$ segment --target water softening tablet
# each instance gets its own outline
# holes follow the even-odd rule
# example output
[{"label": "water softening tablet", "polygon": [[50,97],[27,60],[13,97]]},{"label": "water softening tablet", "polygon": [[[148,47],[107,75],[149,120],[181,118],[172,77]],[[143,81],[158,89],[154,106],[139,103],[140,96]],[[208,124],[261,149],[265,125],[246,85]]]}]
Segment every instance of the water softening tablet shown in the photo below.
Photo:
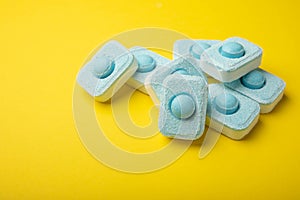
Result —
[{"label": "water softening tablet", "polygon": [[[183,40],[179,40],[175,41],[173,49],[173,58],[176,59],[180,57],[189,57],[193,58],[196,65],[199,65],[200,59],[203,52],[208,49],[215,44],[216,44],[221,41],[219,40],[207,40],[197,39],[197,40],[181,39]],[[209,83],[213,83],[218,82],[218,81],[207,74],[205,74]]]},{"label": "water softening tablet", "polygon": [[225,86],[230,88],[250,98],[259,103],[261,109],[260,110],[261,113],[267,113],[272,111],[273,109],[281,99],[283,95],[286,84],[283,80],[261,69],[257,69],[250,72],[244,76],[237,80],[230,83],[226,83]]},{"label": "water softening tablet", "polygon": [[109,100],[118,89],[125,84],[126,81],[134,74],[137,69],[137,65],[135,60],[132,54],[124,47],[116,41],[109,41],[99,50],[94,54],[91,58],[83,67],[80,71],[77,77],[77,81],[81,87],[85,90],[98,101],[103,102]]},{"label": "water softening tablet", "polygon": [[188,75],[195,76],[199,76],[203,78],[206,82],[206,78],[199,66],[195,62],[194,63],[192,58],[188,58],[181,57],[167,64],[161,68],[158,69],[153,71],[147,78],[145,82],[145,86],[150,96],[154,103],[154,104],[158,106],[162,97],[164,93],[164,87],[163,82],[169,75],[174,74]]},{"label": "water softening tablet", "polygon": [[216,79],[222,82],[230,82],[238,79],[249,72],[259,67],[261,63],[262,55],[262,49],[258,46],[244,39],[237,37],[233,37],[221,42],[216,44],[204,51],[201,55],[200,65],[203,71],[211,76]]},{"label": "water softening tablet", "polygon": [[209,88],[206,125],[217,130],[223,125],[222,133],[227,136],[233,139],[237,140],[241,139],[248,134],[258,121],[260,109],[259,104],[251,99],[241,94],[226,87],[222,84],[210,84],[208,88]]},{"label": "water softening tablet", "polygon": [[138,68],[134,75],[127,81],[127,84],[139,90],[144,93],[148,93],[144,86],[146,77],[154,70],[160,68],[167,63],[171,61],[170,60],[154,52],[142,47],[135,47],[130,49],[130,51],[134,56],[136,59],[138,64]]},{"label": "water softening tablet", "polygon": [[173,51],[173,58],[176,59],[179,57],[185,57],[190,56],[196,59],[196,60],[200,60],[201,55],[204,51],[205,50],[209,48],[213,45],[221,41],[217,40],[195,40],[181,39],[183,40],[179,40],[175,41]]},{"label": "water softening tablet", "polygon": [[207,101],[207,97],[208,93],[206,80],[200,76],[191,76],[178,74],[174,74],[167,77],[163,82],[163,84],[165,89],[162,97],[160,105],[159,122],[159,128],[162,134],[168,137],[181,139],[192,140],[199,138],[203,133],[205,125],[205,121]]}]

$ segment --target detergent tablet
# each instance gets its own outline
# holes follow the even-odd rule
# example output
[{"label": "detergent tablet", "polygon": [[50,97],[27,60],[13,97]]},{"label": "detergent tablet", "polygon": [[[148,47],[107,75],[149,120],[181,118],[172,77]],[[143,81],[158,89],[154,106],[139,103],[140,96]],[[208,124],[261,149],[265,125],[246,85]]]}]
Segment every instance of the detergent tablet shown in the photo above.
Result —
[{"label": "detergent tablet", "polygon": [[250,72],[244,76],[237,80],[230,83],[226,83],[225,86],[230,88],[250,98],[259,103],[261,109],[260,110],[261,113],[266,113],[271,112],[278,103],[282,98],[286,84],[283,80],[261,69],[257,69]]},{"label": "detergent tablet", "polygon": [[124,47],[116,41],[109,41],[99,50],[97,51],[83,67],[80,71],[77,77],[77,81],[81,87],[85,89],[90,95],[94,97],[96,101],[104,102],[110,99],[113,95],[120,87],[124,85],[127,80],[134,74],[137,69],[137,65],[135,60],[132,54]]},{"label": "detergent tablet", "polygon": [[[199,65],[200,59],[203,52],[208,49],[212,46],[222,41],[218,40],[209,40],[197,39],[193,40],[189,39],[182,39],[180,40],[175,41],[173,49],[173,58],[176,59],[180,57],[190,57],[194,59],[195,60],[190,60],[195,62],[195,65]],[[218,81],[207,74],[205,74],[207,78],[208,83],[213,83],[220,82]]]},{"label": "detergent tablet", "polygon": [[192,40],[186,39],[183,39],[175,41],[173,49],[173,58],[176,59],[179,57],[183,57],[190,56],[198,60],[200,60],[201,55],[204,51],[204,50],[208,49],[213,45],[221,41],[219,40],[206,40],[198,39]]},{"label": "detergent tablet", "polygon": [[249,72],[259,67],[261,63],[262,55],[262,49],[258,46],[244,39],[236,37],[232,37],[222,42],[220,42],[207,49],[201,54],[200,65],[203,71],[211,76],[216,79],[222,82],[230,82],[238,79]]},{"label": "detergent tablet", "polygon": [[168,137],[180,139],[191,140],[199,138],[203,133],[205,125],[207,98],[208,93],[207,88],[207,82],[203,77],[199,76],[190,76],[178,74],[174,74],[167,77],[163,82],[164,88],[165,88],[160,105],[159,120],[159,128],[162,134]]},{"label": "detergent tablet", "polygon": [[164,65],[170,61],[166,58],[154,52],[142,47],[134,47],[130,49],[130,51],[134,56],[136,59],[138,64],[138,68],[134,75],[127,81],[127,84],[134,88],[135,88],[139,90],[144,93],[148,94],[148,93],[144,86],[146,77],[150,74],[153,70],[161,68]]},{"label": "detergent tablet", "polygon": [[209,84],[209,90],[207,110],[207,114],[206,125],[217,130],[219,127],[223,126],[222,133],[227,136],[233,139],[237,140],[241,139],[248,134],[258,121],[260,109],[259,104],[251,99],[245,96],[226,87],[222,84]]}]

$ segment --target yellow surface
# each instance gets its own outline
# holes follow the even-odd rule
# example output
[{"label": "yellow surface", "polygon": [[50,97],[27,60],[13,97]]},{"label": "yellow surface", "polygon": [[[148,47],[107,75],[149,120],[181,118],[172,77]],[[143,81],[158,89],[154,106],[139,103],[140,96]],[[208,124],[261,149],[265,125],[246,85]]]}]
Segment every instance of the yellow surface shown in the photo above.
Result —
[{"label": "yellow surface", "polygon": [[[300,99],[299,86],[299,1],[234,1],[131,1],[68,1],[64,0],[46,1],[1,1],[0,3],[0,53],[1,61],[0,90],[0,199],[165,199],[299,199],[300,164],[299,105]],[[133,174],[120,172],[105,166],[92,157],[86,150],[79,139],[73,119],[72,106],[72,98],[76,75],[82,64],[92,49],[115,34],[135,28],[150,26],[168,28],[184,33],[193,38],[223,39],[237,35],[259,44],[264,49],[263,68],[281,77],[287,82],[286,94],[282,101],[271,114],[261,116],[260,121],[249,137],[242,141],[234,141],[222,136],[211,153],[201,161],[198,157],[200,142],[195,142],[182,157],[170,166],[155,172],[144,174]],[[121,148],[137,152],[156,149],[168,142],[160,135],[151,138],[151,143],[146,140],[130,140],[118,130],[110,117],[110,109],[108,105],[97,105],[96,113],[103,113],[106,133]],[[139,124],[149,124],[149,119],[143,117],[152,104],[150,98],[137,92],[131,98],[130,111],[133,119]],[[142,109],[137,112],[136,107]]]}]

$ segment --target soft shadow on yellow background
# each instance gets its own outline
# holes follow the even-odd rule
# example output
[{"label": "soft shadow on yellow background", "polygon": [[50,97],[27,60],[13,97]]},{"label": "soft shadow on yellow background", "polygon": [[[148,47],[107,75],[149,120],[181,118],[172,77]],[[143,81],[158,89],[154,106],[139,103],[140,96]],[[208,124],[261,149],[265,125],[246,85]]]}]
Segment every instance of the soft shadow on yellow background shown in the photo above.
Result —
[{"label": "soft shadow on yellow background", "polygon": [[[300,153],[298,124],[299,120],[299,44],[299,1],[232,1],[110,1],[7,1],[0,1],[0,55],[1,61],[0,90],[0,199],[162,199],[286,199],[299,199],[300,163]],[[249,137],[242,141],[234,141],[222,136],[209,156],[202,160],[197,159],[200,145],[193,144],[185,154],[172,165],[156,172],[145,174],[129,174],[116,171],[101,164],[88,153],[81,143],[76,131],[72,113],[72,96],[77,73],[89,53],[102,42],[123,31],[149,26],[172,29],[183,33],[193,38],[222,39],[233,36],[242,36],[261,46],[264,50],[262,68],[284,79],[287,83],[286,94],[282,101],[271,114],[261,116],[260,121]],[[151,103],[147,96],[137,93],[131,98],[137,98],[137,107],[147,109]],[[146,113],[134,111],[131,104],[133,118],[139,123],[139,116]],[[134,146],[128,145],[129,150],[137,150]],[[123,143],[119,141],[120,145],[126,146],[127,139]]]}]

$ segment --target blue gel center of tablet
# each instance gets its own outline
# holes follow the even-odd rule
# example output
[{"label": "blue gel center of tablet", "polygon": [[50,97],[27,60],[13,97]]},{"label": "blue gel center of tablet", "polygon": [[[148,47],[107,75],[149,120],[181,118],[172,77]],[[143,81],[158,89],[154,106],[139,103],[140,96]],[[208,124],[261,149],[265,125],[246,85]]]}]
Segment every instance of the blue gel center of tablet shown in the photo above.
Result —
[{"label": "blue gel center of tablet", "polygon": [[264,75],[260,71],[254,70],[253,70],[241,78],[241,81],[244,86],[250,89],[258,89],[262,88],[265,84],[266,79]]},{"label": "blue gel center of tablet", "polygon": [[146,73],[152,71],[156,66],[156,62],[151,56],[147,55],[138,55],[140,56],[136,56],[136,58],[138,62],[138,67],[137,72],[144,73]]},{"label": "blue gel center of tablet", "polygon": [[220,47],[219,51],[222,56],[229,58],[239,58],[245,55],[245,51],[244,47],[240,44],[236,42],[226,42]]},{"label": "blue gel center of tablet", "polygon": [[189,118],[194,114],[196,107],[195,102],[191,96],[187,94],[181,94],[177,95],[172,99],[170,103],[170,107],[172,115],[179,119],[185,119]]},{"label": "blue gel center of tablet", "polygon": [[209,48],[210,47],[212,46],[206,43],[202,42],[201,43],[197,43],[192,45],[190,48],[190,52],[193,57],[197,59],[200,59],[201,55],[205,49]]},{"label": "blue gel center of tablet", "polygon": [[234,114],[239,108],[239,103],[238,99],[234,96],[230,94],[221,94],[217,96],[216,96],[213,102],[216,109],[221,113],[227,115]]},{"label": "blue gel center of tablet", "polygon": [[93,64],[93,73],[97,78],[102,79],[103,79],[109,76],[114,70],[115,66],[115,62],[107,57],[105,56],[101,56],[99,57],[98,57],[94,60],[92,66]]},{"label": "blue gel center of tablet", "polygon": [[177,69],[171,74],[178,74],[185,75],[189,75],[189,74],[185,69],[181,68]]}]

